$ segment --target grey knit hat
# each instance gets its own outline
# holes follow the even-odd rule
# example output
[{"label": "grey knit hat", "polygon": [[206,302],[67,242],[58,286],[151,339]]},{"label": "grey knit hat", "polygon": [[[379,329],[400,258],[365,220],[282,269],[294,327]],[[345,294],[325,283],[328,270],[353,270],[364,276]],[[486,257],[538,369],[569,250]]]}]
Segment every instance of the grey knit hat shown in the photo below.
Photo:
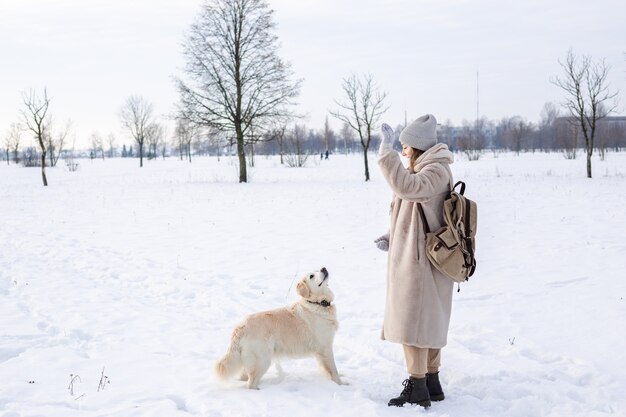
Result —
[{"label": "grey knit hat", "polygon": [[401,143],[417,149],[424,151],[434,146],[437,142],[436,128],[437,124],[436,118],[431,113],[418,118],[406,127],[401,133],[399,139]]}]

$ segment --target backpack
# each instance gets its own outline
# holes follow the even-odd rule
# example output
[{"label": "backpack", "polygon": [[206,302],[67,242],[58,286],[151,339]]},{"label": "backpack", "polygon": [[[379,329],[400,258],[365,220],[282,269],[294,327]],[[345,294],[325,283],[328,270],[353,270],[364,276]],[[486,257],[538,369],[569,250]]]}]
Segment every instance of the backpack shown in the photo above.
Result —
[{"label": "backpack", "polygon": [[[459,181],[452,188],[448,196],[444,201],[443,212],[444,226],[431,233],[420,203],[418,207],[424,227],[426,239],[426,254],[432,265],[445,275],[458,283],[468,280],[473,274],[476,268],[475,249],[475,239],[477,220],[477,206],[475,202],[464,197],[465,183]],[[459,192],[454,191],[460,183],[461,186]]]}]

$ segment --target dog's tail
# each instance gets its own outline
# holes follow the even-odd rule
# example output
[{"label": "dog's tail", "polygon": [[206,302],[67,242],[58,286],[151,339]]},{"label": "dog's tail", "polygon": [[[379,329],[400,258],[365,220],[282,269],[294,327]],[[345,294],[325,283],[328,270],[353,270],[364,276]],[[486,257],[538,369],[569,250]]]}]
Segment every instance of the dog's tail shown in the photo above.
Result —
[{"label": "dog's tail", "polygon": [[241,352],[240,343],[244,326],[240,325],[235,328],[232,335],[230,345],[225,356],[215,364],[215,371],[219,378],[224,379],[228,379],[234,376],[242,367]]}]

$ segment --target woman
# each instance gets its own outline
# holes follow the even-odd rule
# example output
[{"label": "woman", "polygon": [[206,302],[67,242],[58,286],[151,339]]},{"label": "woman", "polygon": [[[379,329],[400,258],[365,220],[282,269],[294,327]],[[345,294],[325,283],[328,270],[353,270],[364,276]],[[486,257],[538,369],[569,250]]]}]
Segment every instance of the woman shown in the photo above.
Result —
[{"label": "woman", "polygon": [[446,345],[454,282],[431,265],[426,255],[424,227],[419,210],[421,205],[430,230],[435,230],[443,225],[443,203],[452,185],[452,176],[449,166],[453,161],[453,156],[446,144],[437,144],[435,116],[429,114],[418,118],[401,132],[402,155],[409,158],[408,169],[404,168],[399,156],[393,149],[394,133],[388,125],[383,124],[378,163],[386,180],[394,194],[391,206],[390,232],[375,241],[379,249],[388,250],[387,292],[382,339],[402,344],[409,376],[403,383],[404,387],[401,395],[388,401],[390,406],[401,406],[406,402],[429,408],[431,401],[443,400],[444,396],[439,380],[441,349]]}]

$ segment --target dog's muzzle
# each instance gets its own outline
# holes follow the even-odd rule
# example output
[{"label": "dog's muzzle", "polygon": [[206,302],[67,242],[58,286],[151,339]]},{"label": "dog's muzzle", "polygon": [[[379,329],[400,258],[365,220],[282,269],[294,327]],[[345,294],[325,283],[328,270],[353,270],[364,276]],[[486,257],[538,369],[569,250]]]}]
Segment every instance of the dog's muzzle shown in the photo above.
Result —
[{"label": "dog's muzzle", "polygon": [[324,267],[322,267],[320,271],[323,275],[323,279],[322,280],[318,286],[319,287],[327,280],[329,275],[328,270]]}]

